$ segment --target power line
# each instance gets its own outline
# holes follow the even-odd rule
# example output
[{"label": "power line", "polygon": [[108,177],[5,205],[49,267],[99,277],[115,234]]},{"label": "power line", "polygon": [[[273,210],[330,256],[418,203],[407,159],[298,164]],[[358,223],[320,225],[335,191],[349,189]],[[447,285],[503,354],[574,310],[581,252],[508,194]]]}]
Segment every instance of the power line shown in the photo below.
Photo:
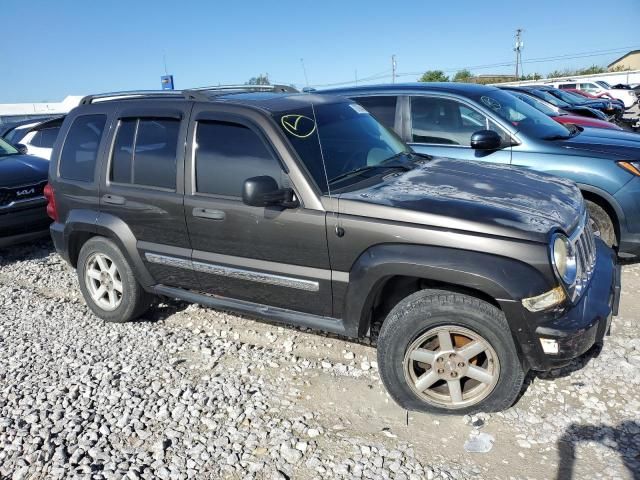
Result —
[{"label": "power line", "polygon": [[[586,52],[567,54],[545,57],[538,57],[520,61],[520,65],[572,59],[586,58],[606,55],[614,53],[618,53],[640,48],[640,45],[631,45],[633,46],[619,47],[614,49],[600,50],[594,50]],[[471,70],[477,70],[501,67],[515,67],[515,60],[494,63],[445,69],[441,70],[446,73],[454,73],[458,71],[466,69]],[[358,84],[389,78],[393,78],[393,69],[388,69],[357,80]],[[353,85],[355,81],[351,80],[311,85],[315,88],[334,87],[349,85]],[[425,71],[411,72],[399,72],[395,71],[395,77],[417,76],[422,75]]]}]

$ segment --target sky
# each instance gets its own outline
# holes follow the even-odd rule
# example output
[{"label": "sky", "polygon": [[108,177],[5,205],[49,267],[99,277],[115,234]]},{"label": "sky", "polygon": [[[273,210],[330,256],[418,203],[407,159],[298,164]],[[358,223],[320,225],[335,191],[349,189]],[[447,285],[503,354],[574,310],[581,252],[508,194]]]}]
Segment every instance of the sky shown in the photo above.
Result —
[{"label": "sky", "polygon": [[[524,28],[524,73],[547,73],[553,70],[607,64],[631,49],[640,49],[640,0],[585,0],[569,2],[554,0],[451,0],[447,1],[409,0],[343,0],[258,2],[251,0],[224,2],[200,0],[100,0],[1,0],[0,5],[1,28],[0,67],[0,103],[58,101],[69,95],[136,89],[159,89],[165,58],[168,72],[174,75],[176,88],[242,83],[259,74],[268,73],[270,80],[302,87],[355,81],[382,75],[375,83],[391,82],[391,56],[396,54],[398,81],[416,81],[419,72],[433,69],[452,70],[515,61],[513,49],[515,28]],[[513,73],[514,66],[497,66],[488,68],[470,68],[474,74]],[[594,56],[527,63],[531,60],[584,53]]]}]

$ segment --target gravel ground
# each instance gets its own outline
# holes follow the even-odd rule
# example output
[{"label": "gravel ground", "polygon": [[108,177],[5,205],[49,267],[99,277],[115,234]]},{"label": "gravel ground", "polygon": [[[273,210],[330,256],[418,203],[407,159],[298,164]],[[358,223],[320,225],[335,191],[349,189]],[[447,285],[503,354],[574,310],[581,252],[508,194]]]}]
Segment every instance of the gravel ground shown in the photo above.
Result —
[{"label": "gravel ground", "polygon": [[640,341],[637,331],[640,308],[634,299],[640,285],[640,263],[624,266],[621,315],[614,320],[613,330],[599,356],[589,355],[566,368],[545,375],[533,376],[522,398],[508,411],[471,417],[441,416],[408,413],[393,405],[378,378],[374,347],[300,329],[283,327],[178,302],[163,303],[137,323],[108,325],[93,316],[80,298],[74,274],[45,241],[0,251],[0,479],[89,478],[171,479],[204,478],[309,479],[313,478],[430,479],[475,478],[568,478],[640,479]]}]

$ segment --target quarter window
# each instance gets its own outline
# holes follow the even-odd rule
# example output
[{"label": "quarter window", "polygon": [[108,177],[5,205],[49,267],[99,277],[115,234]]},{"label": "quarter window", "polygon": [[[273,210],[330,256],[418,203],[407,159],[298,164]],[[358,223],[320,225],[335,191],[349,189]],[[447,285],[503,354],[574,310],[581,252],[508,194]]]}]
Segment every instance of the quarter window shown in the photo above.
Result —
[{"label": "quarter window", "polygon": [[195,170],[196,192],[234,197],[241,197],[244,180],[257,176],[272,176],[278,184],[282,183],[283,172],[279,162],[274,156],[256,132],[245,126],[233,123],[217,121],[202,121],[197,124],[196,137]]},{"label": "quarter window", "polygon": [[413,142],[462,146],[470,146],[470,141],[472,134],[478,131],[487,129],[496,131],[500,134],[504,142],[508,142],[508,136],[496,124],[483,114],[457,101],[448,99],[431,97],[413,97],[411,101],[412,135]]},{"label": "quarter window", "polygon": [[370,113],[381,123],[389,129],[394,129],[395,124],[395,120],[397,100],[397,96],[372,96],[370,97],[360,97],[353,99],[358,103],[364,107]]},{"label": "quarter window", "polygon": [[94,178],[95,166],[99,145],[106,122],[106,115],[100,114],[93,115],[85,115],[77,117],[71,126],[67,135],[60,159],[60,175],[63,179],[91,182]]},{"label": "quarter window", "polygon": [[110,173],[110,180],[115,183],[128,184],[164,188],[175,190],[176,186],[176,164],[177,146],[180,123],[178,119],[148,118],[121,119],[115,140]]}]

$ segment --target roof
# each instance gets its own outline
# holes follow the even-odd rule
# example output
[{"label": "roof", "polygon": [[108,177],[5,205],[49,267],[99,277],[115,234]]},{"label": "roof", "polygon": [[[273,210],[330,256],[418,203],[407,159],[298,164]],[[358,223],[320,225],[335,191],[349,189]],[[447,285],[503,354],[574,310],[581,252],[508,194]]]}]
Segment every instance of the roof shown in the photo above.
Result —
[{"label": "roof", "polygon": [[494,87],[478,84],[455,82],[415,82],[413,83],[403,83],[346,87],[319,91],[319,93],[326,94],[337,94],[342,95],[347,93],[366,92],[387,92],[409,90],[417,91],[422,90],[437,91],[451,93],[460,93],[469,95],[480,94],[497,90]]},{"label": "roof", "polygon": [[228,103],[257,107],[272,113],[277,113],[299,109],[311,105],[316,105],[347,102],[347,99],[340,97],[335,97],[310,93],[299,93],[295,94],[277,93],[262,93],[252,92],[250,93],[241,93],[230,95],[217,96],[212,100]]},{"label": "roof", "polygon": [[631,55],[636,54],[640,54],[640,50],[633,50],[629,52],[620,57],[609,64],[608,63],[608,67],[611,67],[625,58]]},{"label": "roof", "polygon": [[80,105],[89,105],[97,103],[122,101],[133,102],[154,100],[158,101],[177,100],[201,102],[221,102],[258,108],[274,113],[295,110],[305,106],[350,101],[341,97],[332,97],[310,93],[301,93],[293,88],[286,86],[272,85],[274,86],[229,86],[207,87],[195,89],[158,91],[136,91],[116,92],[90,95],[83,98]]}]

